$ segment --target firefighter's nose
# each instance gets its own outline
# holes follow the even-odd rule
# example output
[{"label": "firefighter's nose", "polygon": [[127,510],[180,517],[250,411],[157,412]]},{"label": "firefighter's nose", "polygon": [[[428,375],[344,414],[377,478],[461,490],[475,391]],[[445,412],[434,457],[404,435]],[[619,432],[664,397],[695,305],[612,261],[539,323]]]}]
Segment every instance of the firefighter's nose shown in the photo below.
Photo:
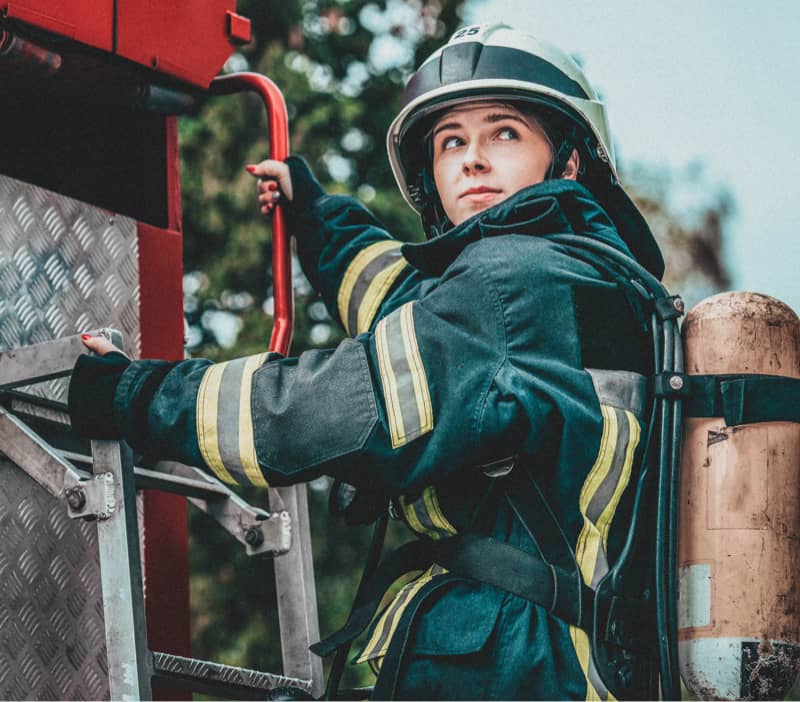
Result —
[{"label": "firefighter's nose", "polygon": [[471,174],[483,172],[489,170],[489,162],[478,148],[470,148],[465,154],[462,169],[465,174]]}]

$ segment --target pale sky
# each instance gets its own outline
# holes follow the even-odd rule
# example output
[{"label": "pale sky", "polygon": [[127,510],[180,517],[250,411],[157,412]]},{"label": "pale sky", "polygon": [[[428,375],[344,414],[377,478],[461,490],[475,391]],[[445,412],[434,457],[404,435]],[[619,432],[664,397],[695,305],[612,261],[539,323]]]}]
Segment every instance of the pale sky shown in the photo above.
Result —
[{"label": "pale sky", "polygon": [[733,288],[757,291],[778,297],[800,313],[800,166],[798,140],[800,125],[800,92],[797,85],[800,68],[800,0],[777,0],[761,3],[738,0],[671,0],[667,2],[620,0],[593,2],[573,0],[470,0],[467,19],[471,22],[504,21],[580,56],[585,71],[607,103],[619,161],[624,165],[636,162],[668,167],[678,175],[695,161],[703,162],[709,187],[724,186],[732,195],[737,209],[727,229],[726,257],[734,276]]}]

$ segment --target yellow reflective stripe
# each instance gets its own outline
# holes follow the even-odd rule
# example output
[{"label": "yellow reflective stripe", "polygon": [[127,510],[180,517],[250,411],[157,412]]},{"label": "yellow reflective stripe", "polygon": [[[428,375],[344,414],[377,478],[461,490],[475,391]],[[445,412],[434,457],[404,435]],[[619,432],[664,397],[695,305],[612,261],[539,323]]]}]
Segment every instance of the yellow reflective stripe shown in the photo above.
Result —
[{"label": "yellow reflective stripe", "polygon": [[379,373],[383,388],[392,448],[400,447],[433,429],[433,415],[431,397],[427,378],[420,353],[414,325],[413,302],[409,302],[382,319],[376,327],[374,338],[379,365]]},{"label": "yellow reflective stripe", "polygon": [[404,586],[397,594],[389,606],[380,617],[368,642],[359,656],[355,663],[360,663],[385,656],[393,636],[405,610],[422,587],[435,577],[449,571],[433,563],[419,578]]},{"label": "yellow reflective stripe", "polygon": [[579,540],[579,544],[576,550],[576,558],[585,582],[591,584],[595,570],[597,558],[602,540],[600,533],[592,522],[588,518],[584,516],[584,525]]},{"label": "yellow reflective stripe", "polygon": [[377,274],[370,284],[358,309],[357,328],[352,334],[358,334],[368,331],[377,312],[387,292],[400,273],[409,263],[402,258]]},{"label": "yellow reflective stripe", "polygon": [[[579,499],[580,510],[583,515],[584,523],[576,545],[575,556],[583,578],[586,584],[591,585],[598,559],[602,546],[602,536],[596,525],[586,516],[591,500],[601,485],[611,468],[618,436],[617,418],[613,408],[605,405],[600,406],[603,422],[603,428],[597,457],[583,485]],[[587,684],[586,700],[602,702],[602,698],[590,680],[589,668],[591,663],[591,653],[588,635],[581,629],[570,625],[570,635]]]},{"label": "yellow reflective stripe", "polygon": [[585,514],[593,496],[610,470],[614,453],[617,435],[617,428],[616,415],[611,407],[601,405],[601,410],[604,422],[599,452],[596,460],[582,488],[579,500],[580,509],[584,517],[584,525],[579,536],[576,552],[576,559],[586,584],[591,584],[595,569],[597,556],[602,540],[601,535],[597,528]]},{"label": "yellow reflective stripe", "polygon": [[[454,526],[446,519],[441,510],[436,491],[433,486],[429,486],[423,492],[423,499],[432,523],[437,528],[451,535],[458,534]],[[441,535],[437,533],[437,537]]]},{"label": "yellow reflective stripe", "polygon": [[625,414],[629,427],[629,438],[621,475],[615,487],[614,493],[608,504],[599,517],[596,525],[601,535],[603,547],[607,549],[608,537],[612,520],[622,495],[630,480],[635,451],[640,439],[640,428],[637,418],[629,411],[625,409]]},{"label": "yellow reflective stripe", "polygon": [[[430,569],[416,580],[401,588],[389,606],[381,616],[364,650],[356,662],[360,663],[370,658],[385,655],[389,643],[400,618],[406,607],[413,597],[431,578]],[[386,642],[378,648],[380,641]]]},{"label": "yellow reflective stripe", "polygon": [[425,434],[433,428],[433,417],[431,401],[428,383],[418,346],[414,325],[413,314],[413,303],[408,303],[401,308],[401,327],[406,356],[411,374],[419,419],[419,429],[417,435]]},{"label": "yellow reflective stripe", "polygon": [[253,374],[263,363],[268,354],[263,354],[252,356],[247,359],[244,367],[241,385],[238,420],[238,435],[240,458],[241,465],[248,480],[254,485],[261,487],[269,487],[259,466],[256,454],[254,439],[254,431],[251,404],[252,382]]},{"label": "yellow reflective stripe", "polygon": [[379,322],[375,332],[376,348],[378,357],[380,374],[383,387],[391,440],[393,449],[404,444],[405,432],[399,398],[396,378],[393,370],[389,353],[389,342],[387,334],[387,319],[385,318]]},{"label": "yellow reflective stripe", "polygon": [[348,317],[351,297],[358,278],[370,262],[385,252],[395,248],[400,248],[402,243],[392,240],[377,242],[362,249],[355,257],[346,270],[339,288],[337,299],[337,305],[340,317],[347,332],[352,335],[355,330],[348,329]]},{"label": "yellow reflective stripe", "polygon": [[416,514],[415,508],[413,502],[408,502],[406,498],[401,496],[400,501],[401,507],[408,523],[412,530],[417,533],[430,535],[430,533],[421,522]]},{"label": "yellow reflective stripe", "polygon": [[225,483],[234,485],[238,483],[225,467],[220,452],[217,423],[220,385],[225,364],[215,364],[210,367],[203,376],[198,393],[196,407],[196,427],[200,452],[204,460],[218,478]]},{"label": "yellow reflective stripe", "polygon": [[587,633],[578,627],[570,626],[570,635],[582,670],[586,679],[587,690],[585,698],[587,702],[602,702],[602,699],[594,687],[589,679],[589,667],[591,658],[590,643]]},{"label": "yellow reflective stripe", "polygon": [[580,498],[580,508],[583,513],[587,511],[590,501],[608,473],[611,467],[617,436],[617,419],[613,408],[601,404],[601,412],[604,421],[600,447],[597,458],[582,488]]}]

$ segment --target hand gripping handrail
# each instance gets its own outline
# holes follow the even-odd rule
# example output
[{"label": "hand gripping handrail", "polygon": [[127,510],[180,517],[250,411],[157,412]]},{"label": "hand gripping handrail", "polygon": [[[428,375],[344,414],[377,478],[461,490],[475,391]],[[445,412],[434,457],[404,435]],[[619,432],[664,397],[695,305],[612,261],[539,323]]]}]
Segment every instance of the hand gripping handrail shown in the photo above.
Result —
[{"label": "hand gripping handrail", "polygon": [[[274,561],[276,585],[278,593],[278,610],[284,675],[310,682],[311,692],[316,698],[323,692],[322,680],[323,672],[321,659],[310,653],[309,646],[320,639],[306,493],[302,484],[278,489],[292,519],[292,545],[289,552]],[[273,246],[274,324],[268,350],[288,356],[293,328],[293,297],[290,240],[285,230],[282,207],[273,208]],[[269,120],[270,158],[283,161],[289,154],[288,117],[283,95],[273,82],[258,73],[236,73],[215,78],[208,87],[211,95],[224,95],[250,91],[257,92],[263,99]]]},{"label": "hand gripping handrail", "polygon": [[[273,211],[273,270],[274,292],[274,324],[268,350],[287,356],[292,337],[294,313],[290,238],[285,229],[284,214],[279,204]],[[226,95],[250,91],[258,93],[264,102],[269,124],[270,159],[283,161],[289,154],[288,116],[285,100],[280,90],[273,81],[262,75],[250,72],[243,72],[217,77],[210,83],[209,92],[213,95]]]}]

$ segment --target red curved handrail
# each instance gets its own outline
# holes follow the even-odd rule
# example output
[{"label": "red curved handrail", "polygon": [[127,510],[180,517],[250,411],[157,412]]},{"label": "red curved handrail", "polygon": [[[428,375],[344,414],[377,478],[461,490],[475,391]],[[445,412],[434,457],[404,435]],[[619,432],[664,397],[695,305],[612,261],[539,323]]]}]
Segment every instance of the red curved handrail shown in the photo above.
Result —
[{"label": "red curved handrail", "polygon": [[[273,270],[274,292],[274,323],[268,350],[287,356],[293,332],[294,313],[290,238],[285,229],[284,213],[279,205],[273,209]],[[289,154],[288,115],[285,100],[280,90],[273,81],[262,75],[249,72],[243,72],[217,77],[210,83],[209,92],[214,95],[225,95],[249,91],[257,92],[264,102],[269,124],[270,159],[283,161]]]}]

